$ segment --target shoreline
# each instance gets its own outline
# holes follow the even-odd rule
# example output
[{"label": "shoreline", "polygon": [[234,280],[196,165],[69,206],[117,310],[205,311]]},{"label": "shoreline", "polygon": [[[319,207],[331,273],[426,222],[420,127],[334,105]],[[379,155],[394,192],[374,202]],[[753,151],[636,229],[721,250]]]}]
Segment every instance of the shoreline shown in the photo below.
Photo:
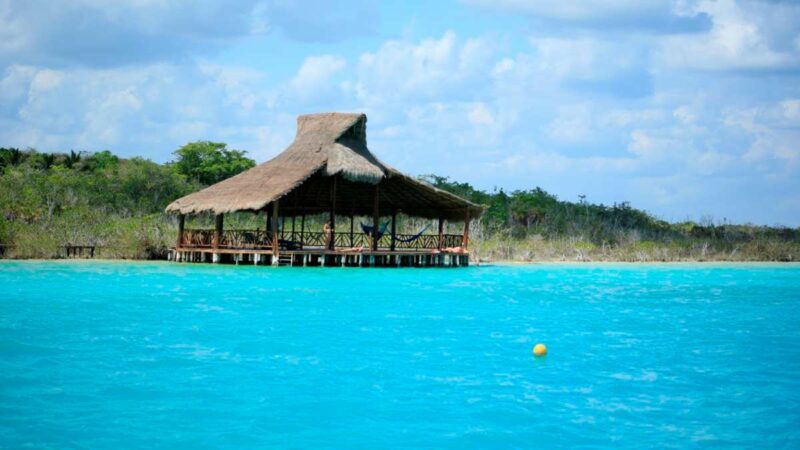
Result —
[{"label": "shoreline", "polygon": [[[790,267],[795,266],[800,267],[800,261],[761,261],[757,260],[747,261],[704,260],[648,261],[600,260],[577,261],[561,260],[551,260],[544,259],[540,260],[521,261],[507,260],[472,262],[469,267],[474,268],[497,266],[597,266],[783,266]],[[18,259],[8,258],[1,258],[0,265],[12,263],[53,263],[76,264],[102,263],[121,264],[125,263],[140,264],[156,264],[173,265],[177,267],[183,266],[202,267],[254,267],[246,263],[242,265],[228,264],[196,263],[191,264],[183,263],[177,263],[165,260],[130,259],[114,258],[48,258],[22,258]]]}]

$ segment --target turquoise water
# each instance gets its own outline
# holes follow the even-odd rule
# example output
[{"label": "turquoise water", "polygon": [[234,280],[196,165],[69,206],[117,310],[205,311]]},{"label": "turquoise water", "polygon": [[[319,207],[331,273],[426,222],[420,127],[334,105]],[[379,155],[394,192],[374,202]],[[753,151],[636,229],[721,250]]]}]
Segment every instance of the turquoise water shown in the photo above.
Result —
[{"label": "turquoise water", "polygon": [[[307,269],[103,262],[0,262],[0,447],[69,448],[413,447],[456,448],[493,447],[684,447],[689,446],[800,447],[800,266],[580,265],[489,266],[464,269]],[[549,345],[546,358],[533,358],[530,350],[537,341]]]}]

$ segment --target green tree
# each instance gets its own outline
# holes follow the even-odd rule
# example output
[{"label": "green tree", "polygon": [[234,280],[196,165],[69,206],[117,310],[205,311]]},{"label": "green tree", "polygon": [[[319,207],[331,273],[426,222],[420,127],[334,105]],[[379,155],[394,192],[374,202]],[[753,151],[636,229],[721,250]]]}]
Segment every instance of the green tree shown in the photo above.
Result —
[{"label": "green tree", "polygon": [[15,166],[19,165],[22,161],[24,157],[24,153],[20,150],[16,148],[0,148],[0,169],[10,166]]},{"label": "green tree", "polygon": [[117,212],[124,216],[131,215],[140,215],[159,212],[171,201],[192,191],[196,187],[187,183],[184,177],[163,166],[148,160],[136,157],[125,161],[114,174],[114,186],[108,190],[114,193],[114,203]]},{"label": "green tree", "polygon": [[81,168],[84,170],[93,171],[100,171],[106,169],[116,169],[119,165],[120,159],[108,150],[104,150],[90,155],[82,160],[83,164]]},{"label": "green tree", "polygon": [[172,164],[177,172],[204,185],[213,184],[237,174],[254,166],[255,162],[251,159],[246,157],[246,151],[228,150],[225,143],[205,141],[197,141],[185,145],[174,152],[176,159]]}]

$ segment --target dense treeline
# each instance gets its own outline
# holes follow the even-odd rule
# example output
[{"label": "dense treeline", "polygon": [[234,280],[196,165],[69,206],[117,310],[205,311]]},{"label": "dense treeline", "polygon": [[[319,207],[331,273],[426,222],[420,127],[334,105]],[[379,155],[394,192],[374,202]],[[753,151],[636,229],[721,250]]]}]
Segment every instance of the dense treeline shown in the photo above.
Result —
[{"label": "dense treeline", "polygon": [[209,183],[218,181],[255,165],[243,152],[226,149],[224,144],[209,142],[195,142],[182,147],[175,152],[176,160],[167,164],[160,164],[141,158],[122,159],[107,151],[88,153],[71,151],[67,153],[41,153],[30,149],[0,148],[0,244],[5,254],[20,257],[51,257],[59,255],[63,245],[97,245],[103,247],[101,254],[112,257],[150,258],[164,256],[169,240],[174,237],[172,221],[161,213],[168,203]]},{"label": "dense treeline", "polygon": [[[0,148],[0,251],[11,257],[56,257],[65,244],[98,245],[100,256],[134,258],[162,258],[175,237],[175,222],[163,213],[164,207],[176,198],[252,167],[255,163],[242,151],[228,149],[224,143],[202,141],[187,144],[174,152],[174,162],[160,164],[141,158],[122,159],[107,151],[96,152],[41,153],[31,149]],[[421,177],[436,186],[487,206],[484,216],[472,226],[472,248],[479,258],[517,260],[544,259],[575,260],[800,260],[800,229],[688,222],[669,223],[624,203],[609,206],[589,203],[583,197],[577,202],[563,201],[541,189],[487,192],[434,174]],[[262,219],[245,214],[225,219],[230,226],[260,226]],[[192,219],[200,226],[210,224],[210,217]],[[421,225],[413,221],[403,221],[411,232]]]},{"label": "dense treeline", "polygon": [[710,219],[700,223],[690,221],[671,223],[657,218],[624,202],[610,206],[590,203],[582,196],[578,202],[562,201],[538,187],[530,190],[488,192],[476,189],[467,183],[460,183],[435,175],[427,175],[422,178],[436,186],[488,207],[477,231],[481,238],[478,244],[478,253],[493,259],[525,260],[530,259],[626,260],[630,261],[667,260],[751,260],[800,261],[800,228],[758,226],[754,225],[714,224]]}]

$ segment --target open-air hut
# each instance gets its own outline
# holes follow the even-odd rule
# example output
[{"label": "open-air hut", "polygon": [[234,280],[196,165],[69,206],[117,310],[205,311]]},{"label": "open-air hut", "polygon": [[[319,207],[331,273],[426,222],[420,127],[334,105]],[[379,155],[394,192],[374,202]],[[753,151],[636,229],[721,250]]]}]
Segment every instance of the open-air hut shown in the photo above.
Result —
[{"label": "open-air hut", "polygon": [[[172,259],[179,261],[229,261],[259,264],[330,265],[468,265],[469,221],[482,213],[482,207],[402,173],[377,159],[366,146],[366,114],[323,113],[299,116],[296,138],[287,149],[272,159],[237,175],[176,200],[166,207],[166,211],[179,214],[179,233]],[[438,234],[400,235],[396,233],[396,218],[398,213],[438,221]],[[242,211],[266,214],[265,228],[256,230],[224,230],[224,214]],[[184,228],[184,215],[210,213],[217,217],[214,230],[192,230]],[[305,230],[306,215],[328,215],[329,233]],[[463,234],[444,234],[444,221],[464,222]],[[292,218],[292,230],[278,226],[279,218]],[[371,224],[353,223],[356,216],[371,217]],[[336,216],[349,216],[349,224],[336,223]],[[391,218],[382,224],[380,218]]]}]

